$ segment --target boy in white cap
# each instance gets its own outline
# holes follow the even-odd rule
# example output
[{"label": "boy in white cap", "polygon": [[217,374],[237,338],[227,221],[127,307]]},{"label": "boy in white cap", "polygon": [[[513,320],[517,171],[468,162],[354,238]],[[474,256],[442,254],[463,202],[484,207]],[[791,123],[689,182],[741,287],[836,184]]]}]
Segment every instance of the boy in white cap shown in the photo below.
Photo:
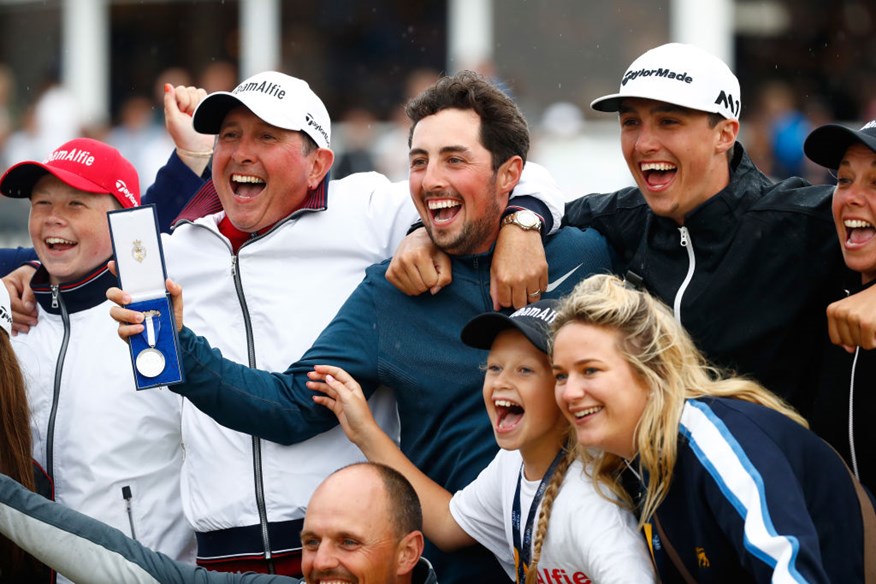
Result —
[{"label": "boy in white cap", "polygon": [[45,162],[27,161],[11,166],[0,179],[0,192],[6,196],[31,199],[29,232],[41,265],[30,281],[39,305],[40,326],[12,340],[25,377],[31,411],[34,456],[53,480],[55,500],[125,531],[145,545],[178,559],[192,561],[193,533],[184,521],[178,494],[181,462],[179,399],[165,389],[136,392],[128,352],[117,341],[112,321],[107,316],[106,290],[118,281],[105,267],[112,251],[106,212],[140,205],[138,176],[133,166],[115,149],[99,141],[80,138],[58,147]]}]

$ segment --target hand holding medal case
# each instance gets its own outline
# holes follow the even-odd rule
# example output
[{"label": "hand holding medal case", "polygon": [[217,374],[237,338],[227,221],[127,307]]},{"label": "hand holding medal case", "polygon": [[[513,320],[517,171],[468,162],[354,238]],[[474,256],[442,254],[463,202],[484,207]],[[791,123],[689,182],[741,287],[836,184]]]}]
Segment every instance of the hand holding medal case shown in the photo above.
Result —
[{"label": "hand holding medal case", "polygon": [[121,288],[131,295],[133,301],[125,307],[143,313],[145,331],[128,339],[137,390],[183,382],[178,351],[177,331],[170,297],[165,287],[166,271],[154,204],[137,207],[109,212],[108,217],[116,264]]}]

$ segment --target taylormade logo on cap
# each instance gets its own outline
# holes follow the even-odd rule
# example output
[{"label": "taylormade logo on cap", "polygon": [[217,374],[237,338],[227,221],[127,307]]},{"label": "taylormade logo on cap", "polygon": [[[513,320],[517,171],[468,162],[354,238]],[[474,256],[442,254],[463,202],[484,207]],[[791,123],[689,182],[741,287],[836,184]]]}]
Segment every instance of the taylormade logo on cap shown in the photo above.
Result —
[{"label": "taylormade logo on cap", "polygon": [[651,70],[641,69],[635,71],[627,71],[620,85],[626,85],[628,81],[633,80],[640,76],[648,76],[655,75],[661,77],[665,77],[669,79],[674,79],[680,82],[691,83],[693,80],[686,72],[682,73],[677,73],[667,69],[660,68]]},{"label": "taylormade logo on cap", "polygon": [[696,46],[677,43],[670,43],[647,51],[633,62],[622,77],[619,92],[596,99],[590,105],[596,111],[617,112],[623,99],[628,98],[650,99],[709,113],[717,113],[728,119],[738,119],[741,109],[741,98],[738,80],[723,61]]},{"label": "taylormade logo on cap", "polygon": [[306,119],[308,126],[312,128],[316,131],[320,133],[325,139],[328,144],[329,140],[329,136],[327,132],[314,118],[312,114],[306,114]]}]

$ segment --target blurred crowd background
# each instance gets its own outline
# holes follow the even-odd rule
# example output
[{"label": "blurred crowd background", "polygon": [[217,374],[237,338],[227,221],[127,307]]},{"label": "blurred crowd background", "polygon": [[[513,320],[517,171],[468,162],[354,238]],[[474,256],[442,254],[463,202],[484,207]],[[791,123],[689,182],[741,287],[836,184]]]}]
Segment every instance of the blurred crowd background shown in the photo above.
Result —
[{"label": "blurred crowd background", "polygon": [[[334,122],[333,146],[337,155],[333,177],[373,168],[397,180],[407,177],[407,124],[400,106],[443,72],[477,69],[503,85],[517,100],[529,120],[534,139],[530,158],[547,166],[572,198],[589,192],[612,190],[632,183],[619,151],[616,118],[589,110],[591,99],[616,90],[625,67],[644,50],[671,40],[726,39],[724,57],[736,72],[742,85],[742,140],[760,168],[776,177],[800,175],[821,183],[830,178],[806,163],[801,144],[811,127],[833,120],[854,125],[876,117],[876,3],[871,0],[613,0],[324,0],[318,3],[289,0],[0,0],[0,170],[22,159],[43,159],[53,148],[76,135],[92,136],[116,145],[139,169],[144,190],[173,148],[163,129],[162,95],[164,83],[202,86],[209,91],[230,89],[256,65],[245,63],[247,44],[276,35],[276,55],[259,69],[274,68],[307,80],[325,102]],[[26,244],[27,202],[0,198],[0,245]],[[74,83],[92,68],[106,71],[106,86],[86,87]],[[76,44],[94,37],[102,49],[81,64]]]}]

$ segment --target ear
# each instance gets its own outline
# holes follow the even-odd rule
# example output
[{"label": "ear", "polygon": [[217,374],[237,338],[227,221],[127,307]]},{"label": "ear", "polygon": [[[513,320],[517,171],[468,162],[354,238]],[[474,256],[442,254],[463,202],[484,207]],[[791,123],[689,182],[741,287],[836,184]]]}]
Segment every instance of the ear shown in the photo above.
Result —
[{"label": "ear", "polygon": [[718,123],[716,127],[717,135],[716,148],[718,153],[725,153],[732,148],[736,141],[740,125],[738,120],[724,119]]},{"label": "ear", "polygon": [[409,574],[413,571],[421,556],[424,548],[424,537],[422,531],[412,531],[403,538],[399,543],[397,549],[397,555],[398,561],[397,574],[402,575]]},{"label": "ear", "polygon": [[520,180],[524,163],[520,156],[513,156],[504,162],[497,170],[497,187],[499,191],[504,194],[510,193]]},{"label": "ear", "polygon": [[308,188],[312,189],[316,188],[326,175],[332,166],[334,159],[334,154],[332,150],[325,148],[318,148],[315,152],[313,159],[313,164],[308,179]]}]

